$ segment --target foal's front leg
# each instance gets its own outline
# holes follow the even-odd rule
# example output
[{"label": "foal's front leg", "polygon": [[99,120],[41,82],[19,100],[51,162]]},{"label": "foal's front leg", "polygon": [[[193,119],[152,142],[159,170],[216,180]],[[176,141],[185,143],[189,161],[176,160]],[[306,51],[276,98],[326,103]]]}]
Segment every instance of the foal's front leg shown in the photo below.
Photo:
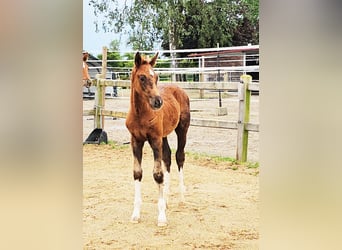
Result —
[{"label": "foal's front leg", "polygon": [[136,223],[138,223],[140,219],[140,211],[142,202],[141,195],[141,188],[142,170],[141,166],[142,154],[142,150],[144,143],[144,141],[140,141],[136,140],[136,138],[132,136],[131,141],[132,148],[134,160],[133,173],[135,189],[134,202],[134,209],[131,218],[131,222]]},{"label": "foal's front leg", "polygon": [[166,201],[164,195],[164,170],[163,170],[161,162],[162,158],[162,139],[161,137],[159,138],[151,138],[150,137],[149,142],[152,148],[154,157],[154,164],[153,175],[154,179],[158,185],[159,190],[158,209],[158,226],[165,226],[167,225],[166,212]]}]

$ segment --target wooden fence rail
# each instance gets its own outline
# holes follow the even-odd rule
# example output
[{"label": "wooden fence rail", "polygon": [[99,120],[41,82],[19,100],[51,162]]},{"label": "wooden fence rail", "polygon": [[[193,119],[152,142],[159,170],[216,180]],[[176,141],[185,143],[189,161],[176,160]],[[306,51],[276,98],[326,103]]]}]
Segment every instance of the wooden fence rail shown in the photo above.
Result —
[{"label": "wooden fence rail", "polygon": [[[216,82],[218,81],[210,82],[174,82],[164,81],[159,84],[170,84],[172,83],[177,85],[184,89],[201,90],[215,90],[230,91],[234,91],[238,90],[239,83],[237,82]],[[121,80],[119,79],[117,80],[99,79],[95,79],[91,81],[93,86],[97,86],[99,85],[107,87],[114,86],[121,87],[130,88],[130,80]],[[259,83],[255,83],[251,82],[249,83],[248,84],[248,90],[253,91],[259,91]]]}]

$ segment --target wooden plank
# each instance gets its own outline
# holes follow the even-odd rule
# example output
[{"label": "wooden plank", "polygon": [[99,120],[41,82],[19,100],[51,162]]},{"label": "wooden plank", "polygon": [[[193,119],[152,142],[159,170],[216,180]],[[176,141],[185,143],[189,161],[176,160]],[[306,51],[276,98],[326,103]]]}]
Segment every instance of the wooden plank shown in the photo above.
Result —
[{"label": "wooden plank", "polygon": [[83,110],[83,116],[94,116],[95,114],[95,110],[94,109],[92,110]]},{"label": "wooden plank", "polygon": [[246,123],[245,126],[245,130],[255,132],[259,132],[259,124],[250,123]]},{"label": "wooden plank", "polygon": [[[193,89],[204,90],[202,89],[211,90],[221,90],[234,91],[238,90],[238,82],[176,82],[173,84],[175,84],[184,89]],[[93,80],[93,84],[94,86],[101,85],[106,87],[111,86],[130,88],[131,83],[130,80],[124,80],[96,79],[98,80]],[[248,89],[254,91],[259,91],[259,83],[252,83],[248,85]],[[171,84],[171,82],[160,82],[160,85],[166,84]]]},{"label": "wooden plank", "polygon": [[[212,128],[229,129],[238,129],[238,122],[230,121],[225,121],[213,120],[205,119],[191,118],[191,120],[190,125],[193,126],[208,127]],[[257,132],[259,132],[259,124],[250,123],[246,123],[244,129],[248,131]]]},{"label": "wooden plank", "polygon": [[[184,89],[195,89],[222,90],[237,90],[237,82],[173,82],[175,83],[167,82],[161,82],[158,84],[162,85],[175,84]],[[128,80],[118,80],[102,79],[98,79],[93,85],[112,86],[125,87],[130,88],[130,81]]]},{"label": "wooden plank", "polygon": [[101,85],[106,87],[111,86],[123,87],[130,88],[130,80],[118,80],[102,79],[98,79],[96,85]]},{"label": "wooden plank", "polygon": [[260,87],[259,89],[260,84],[258,83],[249,83],[248,86],[248,90],[253,91],[260,91]]},{"label": "wooden plank", "polygon": [[[211,120],[207,119],[191,118],[191,124],[189,125],[195,126],[226,129],[237,129],[238,127],[238,123],[233,121],[227,121]],[[110,110],[102,110],[100,115],[126,119],[127,113],[128,112],[121,112]],[[246,123],[244,128],[248,131],[258,132],[259,130],[259,124],[250,123]],[[83,116],[94,116],[95,114],[95,109],[91,109],[93,110],[83,110]]]},{"label": "wooden plank", "polygon": [[[107,116],[119,118],[126,118],[127,114],[127,112],[121,112],[110,110],[101,110],[100,113],[101,116]],[[96,113],[96,109],[92,109],[94,110],[83,110],[83,116],[94,116]]]},{"label": "wooden plank", "polygon": [[[233,82],[176,82],[175,84],[184,89],[196,89],[219,90],[229,90],[234,91],[232,90],[237,90],[237,84],[239,83]],[[169,83],[164,83],[167,84]]]},{"label": "wooden plank", "polygon": [[104,116],[107,116],[119,118],[126,118],[127,114],[127,112],[121,112],[109,110],[102,110],[101,114]]},{"label": "wooden plank", "polygon": [[191,118],[190,125],[194,126],[207,127],[215,128],[232,129],[237,129],[237,124],[236,122],[228,121],[211,120],[207,119],[203,119]]}]

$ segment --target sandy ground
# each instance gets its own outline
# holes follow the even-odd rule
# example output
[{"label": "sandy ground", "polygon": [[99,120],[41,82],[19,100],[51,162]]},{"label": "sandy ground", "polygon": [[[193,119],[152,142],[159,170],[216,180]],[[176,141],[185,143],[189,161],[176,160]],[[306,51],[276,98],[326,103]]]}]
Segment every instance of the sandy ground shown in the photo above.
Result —
[{"label": "sandy ground", "polygon": [[[236,130],[231,130],[195,127],[190,125],[188,136],[188,142],[185,149],[187,154],[184,170],[186,188],[185,203],[179,203],[177,167],[174,160],[171,169],[171,190],[167,214],[169,225],[164,228],[157,227],[157,200],[158,192],[152,176],[153,161],[152,153],[147,143],[144,148],[143,165],[144,174],[142,182],[142,193],[143,201],[141,219],[139,224],[129,223],[133,207],[134,190],[132,172],[132,154],[129,145],[123,144],[130,141],[130,136],[124,124],[126,120],[120,119],[106,118],[104,130],[108,133],[109,140],[115,141],[118,146],[106,145],[83,145],[84,157],[84,186],[83,221],[84,249],[258,249],[259,226],[259,184],[258,169],[241,166],[234,166],[229,162],[222,162],[214,160],[210,155],[235,157],[236,151]],[[234,94],[227,94],[222,101],[222,106],[228,108],[228,116],[219,116],[215,115],[218,104],[218,99],[194,99],[195,93],[189,93],[194,95],[191,102],[192,117],[219,119],[236,121],[238,100]],[[128,112],[128,94],[124,92],[120,97],[106,100],[106,109]],[[258,161],[258,133],[250,133],[248,157],[249,161]],[[258,97],[253,95],[251,103],[251,122],[258,123]],[[85,140],[95,126],[92,117],[84,117],[83,136]],[[174,133],[169,136],[170,147],[174,149],[176,144],[176,138]],[[92,109],[94,104],[93,100],[84,101],[84,109]],[[213,97],[218,93],[208,93]],[[201,153],[200,157],[194,152]]]},{"label": "sandy ground", "polygon": [[141,216],[141,222],[137,224],[129,223],[133,207],[134,188],[132,174],[132,159],[130,146],[92,145],[83,146],[84,156],[84,184],[83,223],[84,249],[258,249],[259,229],[259,187],[258,169],[241,166],[237,167],[228,162],[220,162],[208,157],[187,155],[184,171],[186,188],[185,203],[180,203],[179,197],[177,168],[174,163],[171,168],[171,188],[167,215],[169,223],[167,227],[157,227],[157,204],[158,190],[152,176],[153,160],[151,151],[148,146],[144,148],[143,163],[144,176],[142,182],[142,192],[143,202]]}]

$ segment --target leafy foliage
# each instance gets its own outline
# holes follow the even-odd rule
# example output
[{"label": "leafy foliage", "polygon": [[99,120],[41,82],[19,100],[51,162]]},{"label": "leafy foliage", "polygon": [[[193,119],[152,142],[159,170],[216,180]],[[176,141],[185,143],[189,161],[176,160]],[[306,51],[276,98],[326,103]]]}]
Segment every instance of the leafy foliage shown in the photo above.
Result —
[{"label": "leafy foliage", "polygon": [[129,34],[129,43],[134,50],[151,50],[156,44],[160,43],[163,49],[176,48],[182,49],[191,48],[195,48],[216,47],[218,43],[221,47],[238,45],[259,44],[259,4],[258,0],[167,0],[163,1],[153,0],[128,0],[124,1],[112,0],[90,0],[89,5],[93,6],[95,15],[99,18],[95,28],[98,30],[100,25],[104,31],[111,32]]}]

